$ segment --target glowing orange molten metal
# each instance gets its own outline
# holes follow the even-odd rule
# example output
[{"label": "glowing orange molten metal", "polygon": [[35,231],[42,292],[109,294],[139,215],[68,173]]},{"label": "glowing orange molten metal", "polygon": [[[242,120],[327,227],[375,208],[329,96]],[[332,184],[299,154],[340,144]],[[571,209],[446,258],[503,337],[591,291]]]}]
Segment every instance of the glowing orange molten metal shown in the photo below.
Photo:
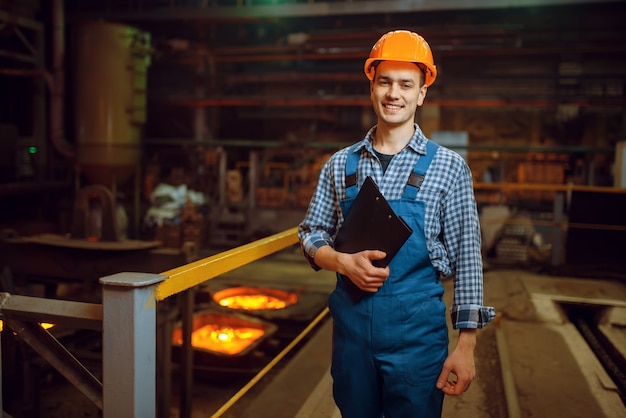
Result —
[{"label": "glowing orange molten metal", "polygon": [[298,297],[296,293],[292,293],[275,289],[266,289],[241,286],[243,287],[236,287],[223,290],[216,293],[212,298],[220,305],[231,309],[254,310],[274,310],[283,309],[290,305],[297,303]]},{"label": "glowing orange molten metal", "polygon": [[[194,349],[229,355],[239,355],[252,348],[264,338],[276,331],[275,325],[252,318],[248,318],[239,314],[229,314],[207,311],[202,311],[194,314],[191,335],[191,345]],[[173,328],[172,343],[179,346],[183,345],[183,338],[182,323]]]},{"label": "glowing orange molten metal", "polygon": [[[258,339],[264,335],[264,330],[256,328],[236,328],[214,324],[209,324],[193,331],[192,330],[191,343],[193,347],[226,354],[236,354],[241,352]],[[179,337],[175,343],[182,344],[182,338]]]}]

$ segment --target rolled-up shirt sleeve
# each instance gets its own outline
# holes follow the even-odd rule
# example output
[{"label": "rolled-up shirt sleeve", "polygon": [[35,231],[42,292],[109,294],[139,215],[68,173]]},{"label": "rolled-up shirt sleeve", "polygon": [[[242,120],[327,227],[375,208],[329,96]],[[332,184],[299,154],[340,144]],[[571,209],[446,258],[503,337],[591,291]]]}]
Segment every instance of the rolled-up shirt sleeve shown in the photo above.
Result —
[{"label": "rolled-up shirt sleeve", "polygon": [[477,328],[480,329],[487,325],[490,321],[494,319],[496,315],[494,308],[489,306],[467,304],[465,305],[454,305],[451,309],[451,320],[454,329]]}]

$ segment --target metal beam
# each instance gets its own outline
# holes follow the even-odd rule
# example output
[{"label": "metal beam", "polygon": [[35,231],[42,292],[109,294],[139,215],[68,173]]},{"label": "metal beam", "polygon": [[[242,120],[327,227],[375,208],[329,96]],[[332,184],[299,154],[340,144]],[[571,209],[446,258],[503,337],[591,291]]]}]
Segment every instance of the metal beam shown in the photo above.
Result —
[{"label": "metal beam", "polygon": [[609,3],[618,3],[622,0],[595,1],[591,0],[474,0],[470,1],[454,0],[371,0],[361,1],[310,2],[291,4],[276,4],[237,6],[219,6],[218,0],[218,6],[192,7],[177,6],[161,8],[146,9],[144,3],[140,3],[139,8],[132,10],[126,10],[117,12],[104,9],[88,13],[75,14],[74,18],[96,17],[100,19],[129,20],[137,21],[146,20],[158,20],[163,21],[182,20],[237,21],[267,18],[304,17],[374,14],[387,14],[413,12],[464,10],[479,9],[495,9],[525,7],[535,7],[586,4]]},{"label": "metal beam", "polygon": [[6,293],[0,293],[0,317],[8,319],[13,319],[21,321],[39,322],[45,322],[68,326],[72,328],[98,330],[102,330],[102,320],[103,316],[102,305],[98,304],[32,297],[27,296],[13,295]]},{"label": "metal beam", "polygon": [[[172,98],[167,102],[171,105],[185,107],[226,107],[265,106],[284,107],[351,106],[371,106],[371,99],[367,96],[330,95],[326,96],[288,97],[244,96],[239,97],[233,96],[218,96],[202,98]],[[564,102],[583,107],[625,107],[626,101],[620,97],[597,97],[591,98],[569,97],[560,97],[554,96],[547,98],[538,98],[530,97],[483,99],[479,98],[470,99],[458,98],[442,98],[434,97],[428,100],[430,104],[449,107],[550,107]]]},{"label": "metal beam", "polygon": [[274,253],[298,242],[297,226],[287,230],[212,256],[184,265],[161,274],[167,277],[157,288],[156,300],[162,300],[230,271]]},{"label": "metal beam", "polygon": [[5,57],[13,59],[17,61],[28,63],[36,63],[36,57],[29,55],[7,50],[0,50],[0,57]]},{"label": "metal beam", "polygon": [[11,13],[1,10],[0,11],[0,22],[5,22],[11,25],[17,26],[37,31],[43,31],[44,26],[41,22]]},{"label": "metal beam", "polygon": [[[150,146],[178,146],[230,147],[249,148],[276,148],[285,146],[285,141],[277,140],[237,139],[212,139],[199,142],[190,138],[146,138],[145,143]],[[455,148],[477,151],[497,151],[509,153],[524,153],[531,152],[548,153],[585,154],[589,153],[598,154],[610,154],[614,153],[614,148],[608,147],[564,146],[551,147],[541,146],[531,146],[473,145],[469,144],[466,146],[455,146]],[[338,149],[351,145],[350,141],[324,142],[313,142],[300,138],[300,143],[304,148],[321,149]],[[503,183],[475,183],[475,187],[479,187],[490,190],[497,189]],[[615,190],[611,187],[601,189],[602,193],[608,190]],[[569,186],[564,186],[563,190],[571,190]],[[626,193],[626,188],[619,188],[622,192]],[[581,190],[590,191],[587,189],[579,189]],[[529,185],[522,185],[523,188]]]}]

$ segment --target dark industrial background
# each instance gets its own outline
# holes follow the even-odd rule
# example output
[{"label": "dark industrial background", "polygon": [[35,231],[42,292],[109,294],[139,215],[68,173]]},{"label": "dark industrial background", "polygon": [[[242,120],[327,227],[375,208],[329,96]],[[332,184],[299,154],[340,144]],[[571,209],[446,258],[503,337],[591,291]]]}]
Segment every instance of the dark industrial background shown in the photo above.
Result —
[{"label": "dark industrial background", "polygon": [[[439,75],[417,117],[421,127],[431,139],[450,138],[467,159],[477,183],[567,184],[623,187],[624,164],[618,143],[626,138],[625,92],[626,62],[625,2],[618,1],[450,1],[181,1],[61,1],[0,1],[0,170],[1,226],[21,235],[40,233],[77,234],[77,198],[82,187],[97,184],[113,192],[113,211],[126,218],[116,236],[159,241],[174,248],[191,239],[201,245],[232,245],[297,224],[309,200],[321,165],[332,151],[360,139],[374,121],[362,66],[373,44],[385,31],[401,28],[419,32],[431,43]],[[498,194],[478,190],[478,205],[505,204],[517,211],[552,212],[553,193],[532,191]],[[180,213],[147,212],[158,204],[153,193],[158,185],[170,185],[169,193],[184,187],[200,196],[186,212],[196,226],[185,237]],[[595,205],[596,192],[580,203],[582,213],[625,204],[621,198],[601,196]]]}]

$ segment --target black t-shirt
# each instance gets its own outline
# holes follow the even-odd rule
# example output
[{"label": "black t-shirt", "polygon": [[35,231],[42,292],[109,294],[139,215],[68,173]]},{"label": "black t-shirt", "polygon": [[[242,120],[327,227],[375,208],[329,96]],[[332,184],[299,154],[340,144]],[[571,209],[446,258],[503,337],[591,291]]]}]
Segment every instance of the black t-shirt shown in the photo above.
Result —
[{"label": "black t-shirt", "polygon": [[384,174],[386,170],[394,155],[384,154],[374,150],[381,163],[383,171]]}]

